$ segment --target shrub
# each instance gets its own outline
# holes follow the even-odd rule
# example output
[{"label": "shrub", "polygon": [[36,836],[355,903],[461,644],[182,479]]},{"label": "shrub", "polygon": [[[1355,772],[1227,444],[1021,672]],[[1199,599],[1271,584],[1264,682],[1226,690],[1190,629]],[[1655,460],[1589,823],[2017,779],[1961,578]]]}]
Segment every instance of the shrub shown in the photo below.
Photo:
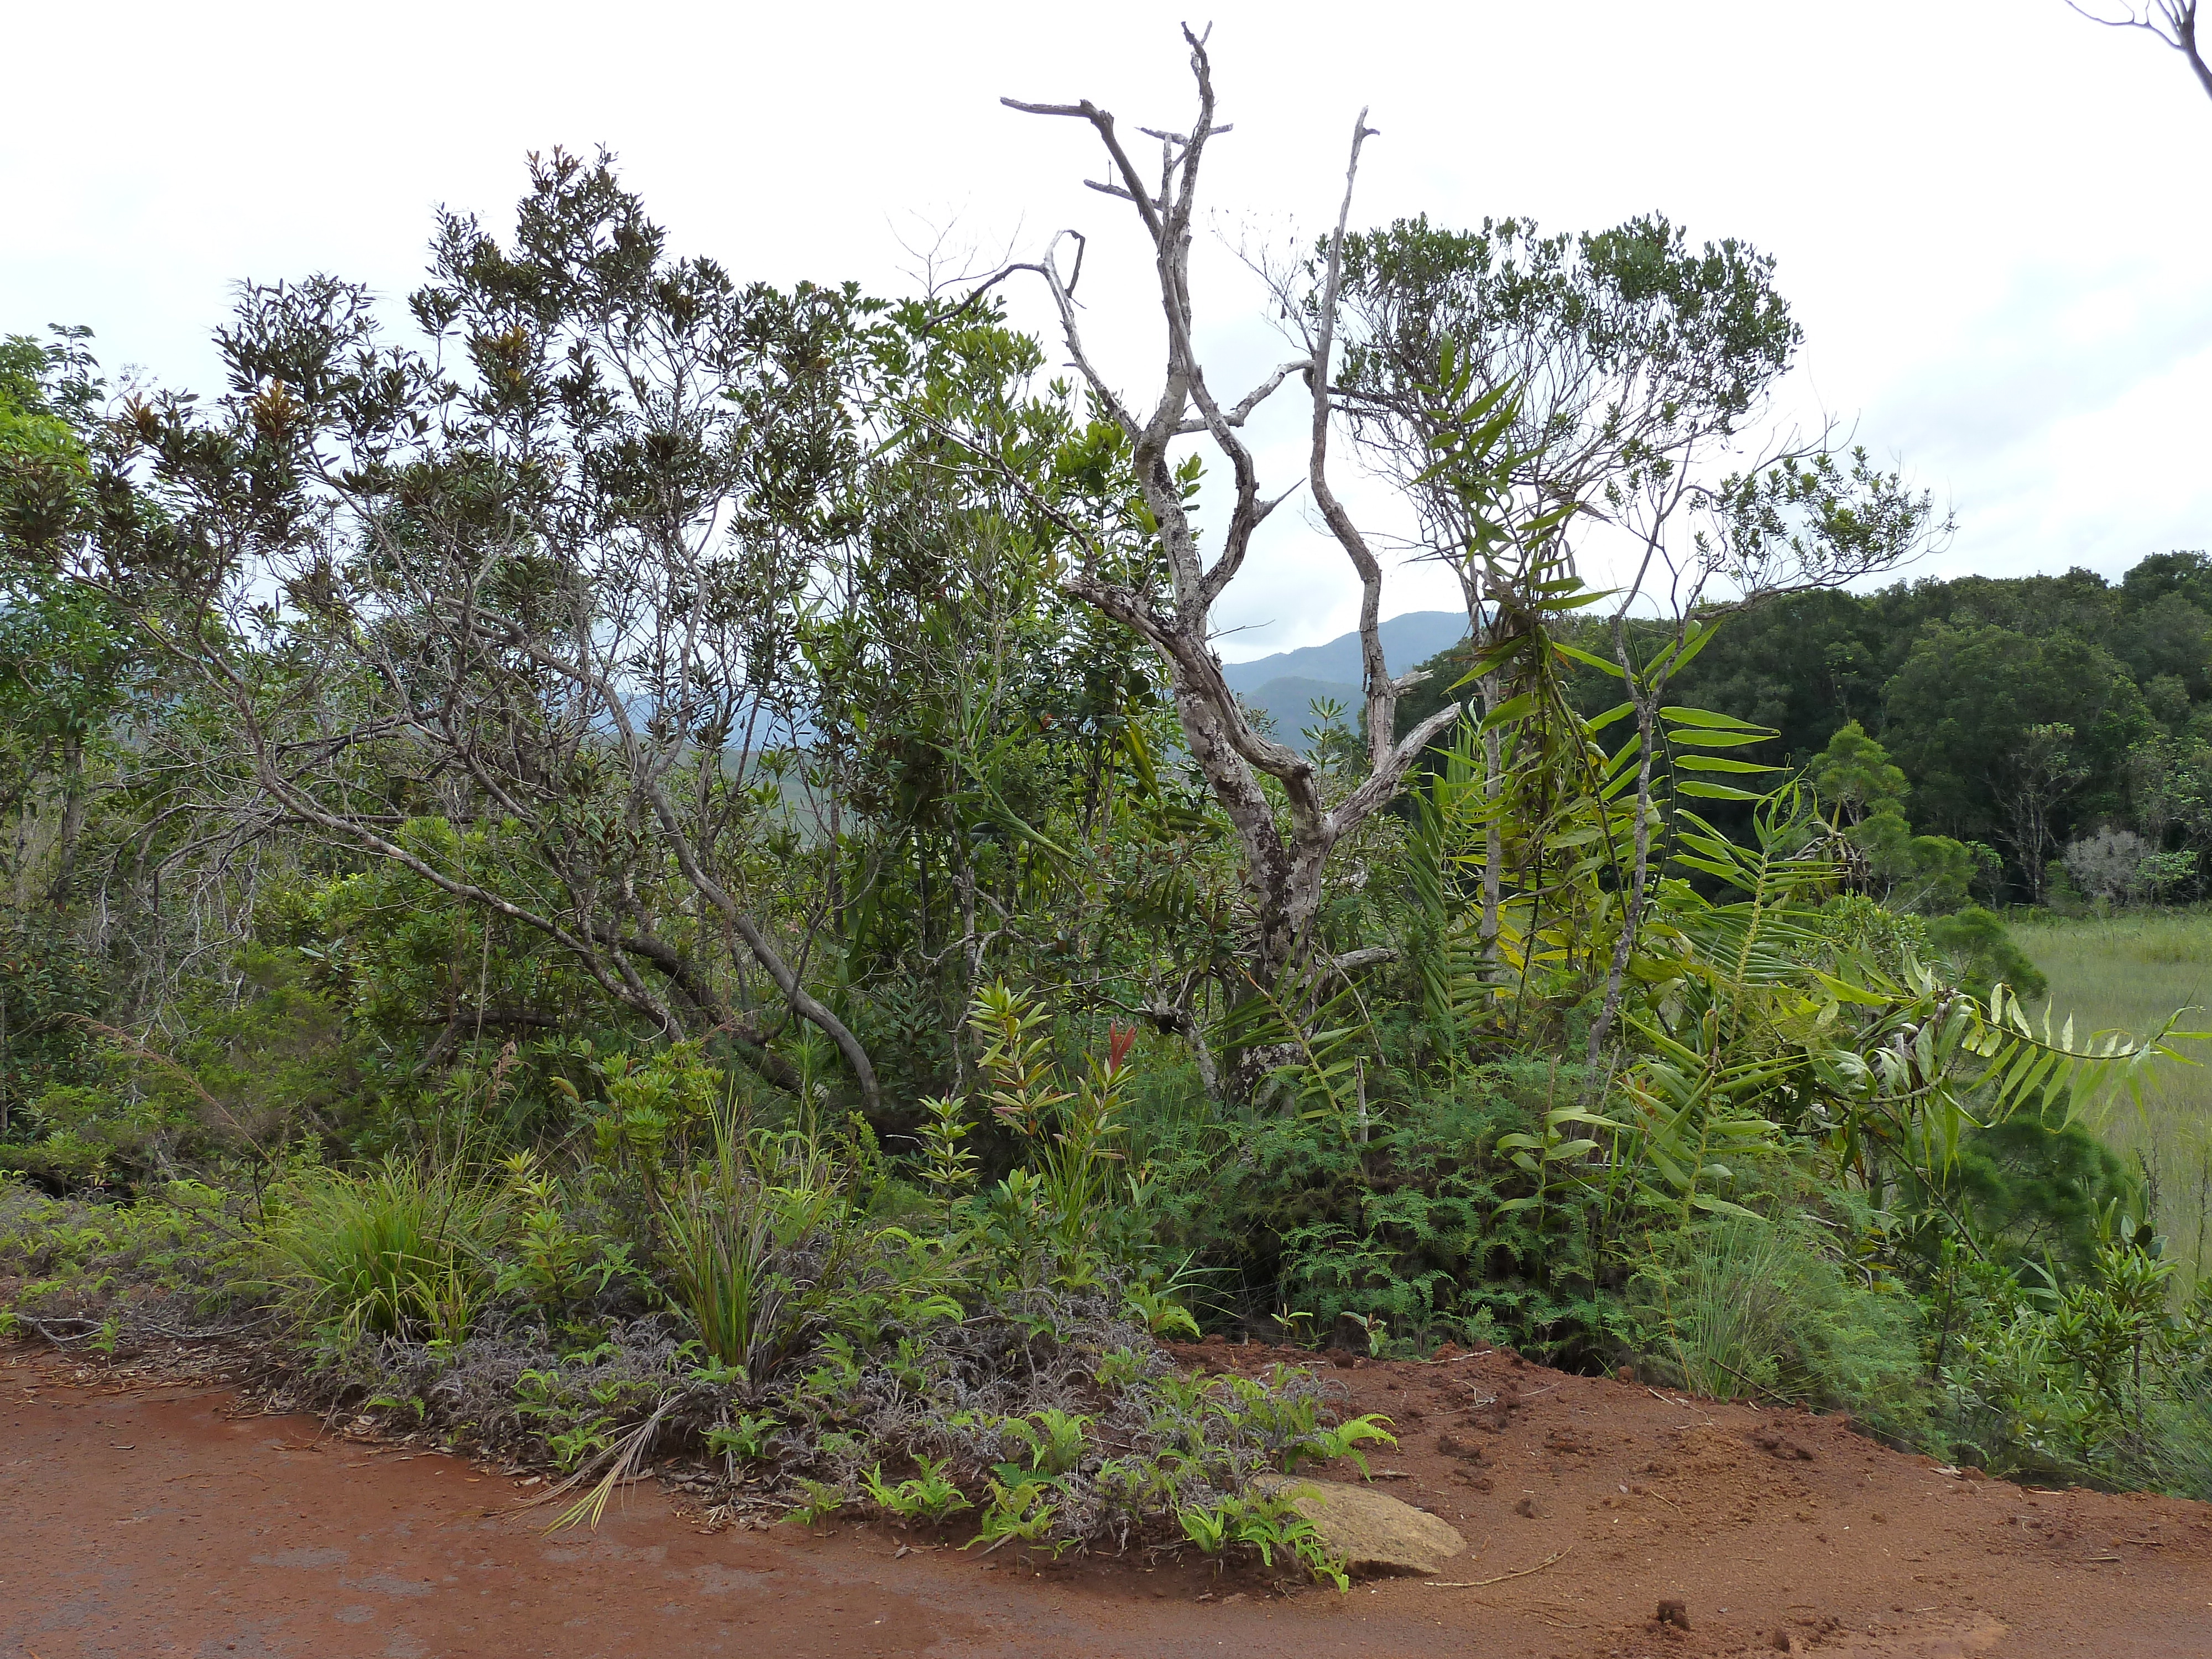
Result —
[{"label": "shrub", "polygon": [[2048,981],[2020,949],[1995,913],[1981,906],[1968,906],[1952,915],[1938,918],[1928,924],[1931,945],[1955,963],[1960,988],[1976,996],[1986,999],[1994,985],[2002,981],[2025,1000],[2033,1000],[2048,994]]},{"label": "shrub", "polygon": [[1752,1395],[1850,1411],[1888,1432],[1909,1437],[1924,1420],[1917,1306],[1910,1297],[1852,1269],[1794,1209],[1782,1220],[1731,1216],[1706,1220],[1653,1243],[1626,1286],[1626,1314],[1639,1366],[1693,1393],[1723,1398]]},{"label": "shrub", "polygon": [[2091,1272],[2063,1286],[2040,1274],[2015,1275],[1988,1262],[1953,1263],[1966,1317],[1942,1364],[1943,1426],[1954,1455],[2007,1474],[2042,1480],[2068,1480],[2120,1487],[2153,1487],[2201,1499],[2212,1498],[2212,1285],[2203,1284],[2177,1305],[2173,1263],[2160,1257],[2145,1228],[2101,1246]]},{"label": "shrub", "polygon": [[2063,863],[2075,886],[2087,895],[2108,902],[2123,902],[2136,896],[2142,887],[2142,864],[2158,850],[2142,837],[2131,831],[2107,827],[2069,842],[2064,850]]},{"label": "shrub", "polygon": [[[1531,1204],[1541,1182],[1517,1164],[1500,1143],[1534,1127],[1552,1082],[1547,1071],[1503,1066],[1468,1071],[1451,1089],[1374,1086],[1366,1125],[1331,1115],[1303,1119],[1253,1114],[1158,1150],[1154,1224],[1164,1244],[1191,1252],[1241,1292],[1229,1310],[1279,1340],[1423,1352],[1442,1341],[1505,1338],[1525,1350],[1570,1358],[1609,1346],[1610,1304],[1601,1291],[1583,1194],[1561,1185]],[[1571,1092],[1574,1079],[1562,1072],[1556,1086]]]},{"label": "shrub", "polygon": [[109,1352],[121,1344],[229,1334],[234,1316],[253,1317],[250,1285],[258,1253],[237,1195],[191,1181],[170,1182],[128,1202],[78,1197],[54,1198],[0,1176],[0,1310],[55,1340],[82,1340],[90,1334]]},{"label": "shrub", "polygon": [[290,1312],[328,1344],[348,1349],[366,1337],[424,1338],[449,1344],[463,1340],[497,1279],[492,1252],[507,1224],[505,1194],[451,1166],[435,1168],[394,1158],[360,1176],[316,1168],[295,1178],[279,1196],[264,1231],[272,1285]]},{"label": "shrub", "polygon": [[2051,1128],[2032,1117],[2020,1117],[1968,1133],[1947,1175],[1952,1197],[1984,1245],[2001,1263],[2016,1269],[2029,1262],[2043,1262],[2073,1277],[2092,1272],[2100,1245],[2100,1223],[2107,1214],[2141,1208],[2142,1192],[2115,1154],[2078,1124]]},{"label": "shrub", "polygon": [[818,1323],[836,1323],[837,1304],[850,1295],[869,1251],[870,1230],[851,1200],[847,1177],[811,1139],[798,1132],[757,1132],[749,1138],[725,1124],[712,1158],[683,1178],[663,1206],[664,1259],[674,1301],[687,1313],[707,1354],[754,1381],[763,1381]]}]

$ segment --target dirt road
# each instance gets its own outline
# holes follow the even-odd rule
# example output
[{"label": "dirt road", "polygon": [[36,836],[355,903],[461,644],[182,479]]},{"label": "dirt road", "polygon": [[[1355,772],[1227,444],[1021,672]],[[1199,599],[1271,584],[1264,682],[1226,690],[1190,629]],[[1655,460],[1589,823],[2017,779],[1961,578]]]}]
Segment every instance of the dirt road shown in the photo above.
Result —
[{"label": "dirt road", "polygon": [[[1443,1576],[1463,1589],[1407,1579],[1283,1593],[1249,1576],[1212,1577],[1201,1563],[986,1559],[868,1528],[708,1534],[656,1487],[642,1487],[596,1532],[543,1536],[518,1482],[459,1458],[332,1437],[313,1418],[253,1416],[219,1389],[161,1389],[21,1349],[0,1352],[0,1654],[42,1659],[184,1654],[200,1659],[694,1655],[750,1659],[856,1659],[860,1656],[1496,1655],[1506,1659],[1814,1652],[1827,1659],[2212,1656],[2212,1508],[2160,1499],[2031,1491],[1947,1473],[1808,1415],[1673,1399],[1632,1384],[1562,1376],[1498,1355],[1343,1370],[1359,1408],[1391,1413],[1404,1443],[1375,1462],[1386,1489],[1454,1522],[1471,1547]],[[1186,1354],[1218,1369],[1255,1369],[1267,1355],[1213,1345]],[[1687,1630],[1654,1620],[1660,1601],[1681,1601]]]}]

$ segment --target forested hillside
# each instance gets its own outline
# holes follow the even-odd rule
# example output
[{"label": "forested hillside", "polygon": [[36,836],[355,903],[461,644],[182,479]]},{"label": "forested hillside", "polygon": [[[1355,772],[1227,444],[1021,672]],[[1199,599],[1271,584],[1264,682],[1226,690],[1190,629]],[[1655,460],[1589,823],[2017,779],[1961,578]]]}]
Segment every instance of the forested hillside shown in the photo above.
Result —
[{"label": "forested hillside", "polygon": [[[1898,800],[1917,830],[1985,848],[1975,896],[1990,902],[2040,902],[2050,897],[2191,900],[2204,894],[2203,853],[2212,848],[2212,561],[2199,550],[2148,556],[2115,584],[2081,568],[2057,576],[1913,580],[1862,593],[1833,590],[1784,596],[1738,615],[1674,682],[1682,698],[1775,732],[1772,751],[1801,766],[1816,760],[1844,726],[1856,725],[1901,771],[1909,792]],[[1584,673],[1576,694],[1595,714],[1608,688],[1602,677]],[[1435,660],[1440,686],[1469,659],[1465,649]],[[1419,718],[1427,704],[1410,698],[1400,722]]]},{"label": "forested hillside", "polygon": [[[964,1520],[989,1547],[1244,1549],[1342,1582],[1342,1566],[1262,1475],[1391,1438],[1308,1370],[1188,1377],[1160,1340],[1206,1328],[1377,1356],[1483,1342],[1696,1389],[1845,1409],[1890,1438],[2009,1473],[2212,1494],[2212,1303],[2162,1250],[2156,1185],[2082,1127],[2182,1048],[2171,1029],[2094,1034],[2042,1013],[1992,896],[2190,894],[2212,818],[2205,562],[2152,559],[2115,589],[2087,575],[1891,586],[1948,528],[1904,473],[1821,441],[1778,446],[1766,416],[1802,338],[1770,255],[1647,215],[1586,234],[1357,220],[1359,125],[1328,233],[1261,272],[1286,356],[1250,386],[1214,386],[1189,261],[1216,110],[1212,60],[1190,36],[1191,119],[1140,167],[1094,105],[1012,106],[1103,183],[1137,286],[1083,278],[1075,235],[957,291],[880,298],[840,283],[771,287],[672,247],[608,156],[534,155],[512,228],[442,213],[405,313],[340,275],[251,283],[219,331],[221,386],[112,383],[82,331],[9,338],[0,358],[0,1328],[86,1352],[224,1344],[290,1395],[562,1472],[586,1516],[659,1445],[712,1456],[722,1512]],[[1355,707],[1295,747],[1240,700],[1213,650],[1225,591],[1270,580],[1264,524],[1295,499],[1359,599]],[[1464,592],[1468,641],[1424,679],[1385,650],[1394,562],[1340,491],[1360,467]],[[1142,396],[1097,369],[1083,330],[1105,309],[1160,330]],[[1619,588],[1586,582],[1577,556],[1600,522],[1648,553]],[[1269,477],[1245,422],[1279,398],[1304,437],[1297,466]],[[1011,283],[1049,305],[1048,342],[1009,323]]]}]

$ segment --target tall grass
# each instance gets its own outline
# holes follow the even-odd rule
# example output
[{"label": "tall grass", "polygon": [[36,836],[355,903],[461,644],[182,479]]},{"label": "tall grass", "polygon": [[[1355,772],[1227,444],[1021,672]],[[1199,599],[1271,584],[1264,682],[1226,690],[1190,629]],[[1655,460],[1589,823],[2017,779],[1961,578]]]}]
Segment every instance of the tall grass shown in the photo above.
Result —
[{"label": "tall grass", "polygon": [[496,1277],[491,1252],[506,1228],[504,1196],[448,1164],[433,1165],[394,1159],[361,1175],[319,1169],[296,1178],[274,1206],[263,1234],[278,1293],[304,1322],[343,1347],[376,1335],[458,1343],[465,1338]]},{"label": "tall grass", "polygon": [[676,1303],[689,1316],[707,1353],[762,1382],[810,1330],[823,1304],[846,1290],[868,1243],[866,1224],[857,1212],[835,1159],[805,1133],[757,1131],[748,1136],[725,1121],[719,1125],[714,1155],[688,1173],[665,1201],[661,1216],[664,1260]]},{"label": "tall grass", "polygon": [[[2139,1035],[2157,1030],[2178,1008],[2202,1009],[2182,1020],[2183,1030],[2212,1030],[2212,911],[2141,911],[2079,918],[2034,917],[2011,923],[2014,939],[2051,982],[2050,1006],[2057,1018],[2074,1018],[2077,1035],[2118,1028]],[[2186,1281],[2212,1270],[2212,1045],[2198,1045],[2205,1066],[2163,1066],[2146,1082],[2141,1108],[2122,1096],[2093,1114],[2088,1121],[2106,1142],[2151,1183],[2158,1224]]]},{"label": "tall grass", "polygon": [[1910,1297],[1881,1291],[1836,1260],[1815,1226],[1787,1213],[1771,1221],[1731,1217],[1706,1221],[1653,1242],[1625,1290],[1624,1310],[1632,1345],[1651,1374],[1697,1394],[1720,1398],[1753,1396],[1852,1407],[1880,1429],[1909,1437],[1924,1409],[1915,1385],[1920,1365],[1917,1310]]}]

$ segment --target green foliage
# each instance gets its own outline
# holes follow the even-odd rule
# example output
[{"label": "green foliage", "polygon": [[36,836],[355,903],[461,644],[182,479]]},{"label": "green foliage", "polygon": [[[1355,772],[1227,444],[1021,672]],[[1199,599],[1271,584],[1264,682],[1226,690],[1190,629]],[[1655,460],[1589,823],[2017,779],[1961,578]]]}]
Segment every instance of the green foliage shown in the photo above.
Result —
[{"label": "green foliage", "polygon": [[1054,1407],[1025,1418],[1003,1419],[999,1426],[1003,1433],[1019,1442],[1029,1455],[1030,1470],[1049,1476],[1060,1476],[1073,1471],[1085,1452],[1087,1435],[1094,1425],[1091,1418]]},{"label": "green foliage", "polygon": [[1945,916],[1966,905],[1972,885],[1998,874],[2002,866],[1989,848],[1939,836],[1915,836],[1905,815],[1904,802],[1910,791],[1903,772],[1890,763],[1887,751],[1852,720],[1836,731],[1825,750],[1806,768],[1805,780],[1820,805],[1865,863],[1865,884],[1899,911]]},{"label": "green foliage", "polygon": [[793,1516],[805,1525],[814,1526],[842,1508],[848,1495],[836,1485],[808,1479],[800,1483],[805,1493],[805,1500],[792,1510]]},{"label": "green foliage", "polygon": [[[280,1158],[288,1141],[302,1136],[321,1140],[347,1115],[348,1097],[361,1079],[360,1055],[327,1003],[300,982],[297,963],[284,954],[247,946],[236,954],[231,988],[206,987],[179,1000],[180,1036],[164,1046],[57,1011],[49,1016],[49,1027],[76,1041],[69,1070],[74,1080],[51,1082],[18,1115],[17,1127],[29,1135],[17,1146],[0,1141],[0,1168],[14,1167],[61,1185],[96,1182],[137,1183],[177,1167],[233,1158],[265,1167]],[[25,1057],[40,1052],[34,1036]]]},{"label": "green foliage", "polygon": [[[1162,613],[1190,602],[1165,521],[1201,499],[1195,462],[1159,469],[982,295],[963,308],[746,283],[670,247],[610,163],[538,159],[513,239],[447,216],[415,313],[434,351],[380,335],[367,291],[331,279],[246,291],[220,343],[234,390],[204,403],[151,390],[106,415],[82,336],[0,348],[0,1164],[71,1199],[0,1187],[9,1327],[116,1354],[161,1331],[244,1332],[309,1396],[560,1468],[596,1510],[663,1436],[721,1459],[725,1498],[822,1518],[850,1504],[927,1524],[972,1514],[978,1547],[1186,1543],[1343,1577],[1269,1477],[1394,1443],[1308,1373],[1185,1376],[1159,1340],[1211,1326],[1389,1356],[1494,1339],[1575,1365],[1637,1360],[1684,1387],[1807,1401],[2020,1468],[2189,1486],[2191,1425],[2206,1424],[2203,1300],[2147,1233],[2183,1166],[2128,1174],[2081,1127],[2185,1043],[2171,1024],[2078,1038],[1990,902],[2040,887],[2061,847],[2099,850],[2112,902],[2191,893],[2212,844],[2212,561],[2173,554],[2129,573],[1796,593],[1884,568],[1934,525],[1929,501],[1855,453],[1696,477],[1789,368],[1800,337],[1765,255],[1648,217],[1578,239],[1402,221],[1346,246],[1345,418],[1473,594],[1473,634],[1398,717],[1468,702],[1393,815],[1364,734],[1322,708],[1303,775],[1254,774],[1238,808],[1176,708],[1200,672],[1067,591],[1073,568]],[[1662,495],[1704,503],[1699,532],[1653,541],[1717,573],[1670,619],[1585,586],[1567,548],[1580,513],[1628,522]],[[1276,853],[1311,875],[1310,909],[1285,921]]]},{"label": "green foliage", "polygon": [[1794,1401],[1820,1408],[1850,1410],[1886,1433],[1909,1439],[1924,1428],[1926,1415],[1917,1304],[1904,1288],[1849,1259],[1850,1235],[1838,1237],[1790,1209],[1772,1219],[1737,1215],[1712,1218],[1673,1234],[1655,1236],[1626,1282],[1625,1328],[1639,1372],[1705,1396]]},{"label": "green foliage", "polygon": [[551,1316],[601,1300],[615,1287],[634,1284],[641,1275],[628,1240],[611,1238],[579,1221],[577,1209],[560,1183],[543,1172],[535,1156],[526,1152],[511,1156],[503,1164],[511,1205],[509,1232],[498,1255],[494,1293],[501,1297],[521,1297]]},{"label": "green foliage", "polygon": [[396,1337],[455,1346],[465,1339],[497,1281],[491,1250],[508,1224],[506,1194],[457,1168],[393,1159],[360,1175],[309,1168],[273,1193],[263,1233],[270,1280],[283,1304],[323,1342],[343,1350],[374,1337]]},{"label": "green foliage", "polygon": [[1208,1556],[1219,1556],[1233,1547],[1246,1547],[1260,1556],[1263,1565],[1272,1569],[1279,1548],[1304,1568],[1316,1582],[1333,1583],[1340,1592],[1350,1587],[1343,1560],[1330,1552],[1312,1522],[1297,1510],[1294,1492],[1285,1490],[1263,1493],[1249,1498],[1225,1498],[1212,1505],[1183,1508],[1176,1517],[1187,1540]]},{"label": "green foliage", "polygon": [[2016,1119],[1976,1130],[1963,1139],[1954,1162],[1939,1176],[1943,1206],[1964,1225],[1983,1253],[2017,1273],[2040,1267],[2075,1279],[2093,1271],[2102,1227],[2114,1213],[2140,1212],[2143,1194],[2117,1157],[2077,1123],[2051,1127],[2033,1119]]},{"label": "green foliage", "polygon": [[1112,1031],[1105,1060],[1094,1061],[1072,1092],[1061,1087],[1042,1030],[1046,1018],[1041,1007],[997,982],[979,988],[969,1021],[984,1044],[980,1063],[994,1085],[988,1097],[994,1115],[1019,1135],[1035,1160],[1054,1227],[1064,1249],[1073,1251],[1097,1228],[1098,1214],[1125,1153],[1119,1148],[1127,1063],[1134,1033],[1117,1025]]},{"label": "green foliage", "polygon": [[2212,1465],[2204,1454],[2206,1425],[2212,1423],[2212,1307],[2202,1285],[2185,1301],[2173,1296],[2173,1264],[2160,1257],[2148,1230],[2122,1227],[2100,1248],[2094,1271],[2069,1285],[2021,1279],[1992,1266],[1952,1264],[1954,1275],[1967,1283],[1968,1318],[1940,1360],[1949,1432],[1959,1454],[2003,1474],[2044,1480],[2071,1479],[2124,1486],[2149,1486],[2201,1498],[2212,1494]]},{"label": "green foliage", "polygon": [[2001,983],[2021,999],[2038,1000],[2048,994],[2048,981],[2020,949],[1996,914],[1980,906],[1968,906],[1952,915],[1939,916],[1929,923],[1928,935],[1930,945],[1956,963],[1960,988],[1986,1000]]},{"label": "green foliage", "polygon": [[2126,669],[2097,643],[2058,633],[2039,636],[1992,624],[1955,626],[1938,623],[1923,632],[1886,692],[1887,728],[1897,761],[1915,781],[1923,814],[1946,830],[1986,826],[1990,838],[2004,840],[2016,860],[2039,860],[2051,832],[2039,830],[2030,814],[2054,807],[2075,785],[2061,783],[2039,808],[2031,741],[2035,727],[2064,723],[2079,739],[2081,783],[2116,777],[2129,750],[2150,733],[2149,716]]},{"label": "green foliage", "polygon": [[988,1483],[989,1500],[982,1513],[978,1531],[967,1547],[981,1544],[994,1548],[1011,1539],[1030,1545],[1052,1544],[1055,1559],[1066,1547],[1051,1537],[1060,1516],[1059,1506],[1053,1501],[1054,1486],[1047,1480],[1018,1480],[1010,1486],[994,1479]]},{"label": "green foliage", "polygon": [[754,1131],[750,1136],[726,1124],[718,1128],[714,1152],[678,1182],[661,1210],[662,1253],[672,1297],[684,1311],[707,1354],[745,1382],[763,1383],[818,1334],[850,1334],[888,1294],[900,1297],[902,1319],[912,1321],[957,1316],[958,1307],[928,1281],[901,1280],[895,1258],[853,1200],[850,1171],[817,1139],[799,1132]]},{"label": "green foliage", "polygon": [[1872,878],[1888,901],[1903,911],[1946,917],[1966,905],[1973,886],[1987,883],[2001,866],[1994,854],[1981,843],[1964,843],[1946,836],[1914,835],[1900,812],[1890,808],[1876,811],[1854,827],[1849,837],[1865,859]]},{"label": "green foliage", "polygon": [[886,1514],[898,1520],[919,1520],[933,1524],[942,1521],[952,1513],[973,1507],[955,1483],[945,1476],[947,1460],[923,1461],[916,1475],[891,1484],[884,1481],[880,1463],[870,1472],[864,1483],[870,1498]]},{"label": "green foliage", "polygon": [[162,1324],[210,1322],[212,1331],[224,1330],[230,1313],[253,1306],[259,1250],[238,1195],[199,1182],[175,1181],[125,1204],[106,1199],[56,1198],[14,1180],[0,1177],[0,1279],[16,1281],[8,1310],[21,1323],[34,1322],[56,1339],[91,1328],[114,1334],[142,1313]]},{"label": "green foliage", "polygon": [[771,1413],[738,1413],[732,1420],[714,1425],[707,1431],[705,1440],[709,1452],[727,1459],[733,1468],[763,1460],[782,1422]]},{"label": "green foliage", "polygon": [[[0,1044],[0,1167],[33,1172],[55,1155],[30,1148],[47,1121],[33,1114],[33,1104],[54,1090],[82,1087],[94,1074],[92,1031],[85,1020],[100,1006],[100,969],[95,957],[55,917],[36,920],[12,911],[0,915],[0,1021],[4,1021],[7,1039]],[[80,1181],[91,1172],[88,1169],[67,1172]]]},{"label": "green foliage", "polygon": [[921,1101],[924,1123],[921,1141],[923,1180],[947,1217],[977,1184],[977,1157],[967,1144],[973,1129],[964,1115],[963,1101],[956,1097],[940,1097]]},{"label": "green foliage", "polygon": [[1890,762],[1887,750],[1867,736],[1858,721],[1851,720],[1838,729],[1821,754],[1806,768],[1806,781],[1823,808],[1838,823],[1854,825],[1887,809],[1899,809],[1911,789],[1903,771]]}]

